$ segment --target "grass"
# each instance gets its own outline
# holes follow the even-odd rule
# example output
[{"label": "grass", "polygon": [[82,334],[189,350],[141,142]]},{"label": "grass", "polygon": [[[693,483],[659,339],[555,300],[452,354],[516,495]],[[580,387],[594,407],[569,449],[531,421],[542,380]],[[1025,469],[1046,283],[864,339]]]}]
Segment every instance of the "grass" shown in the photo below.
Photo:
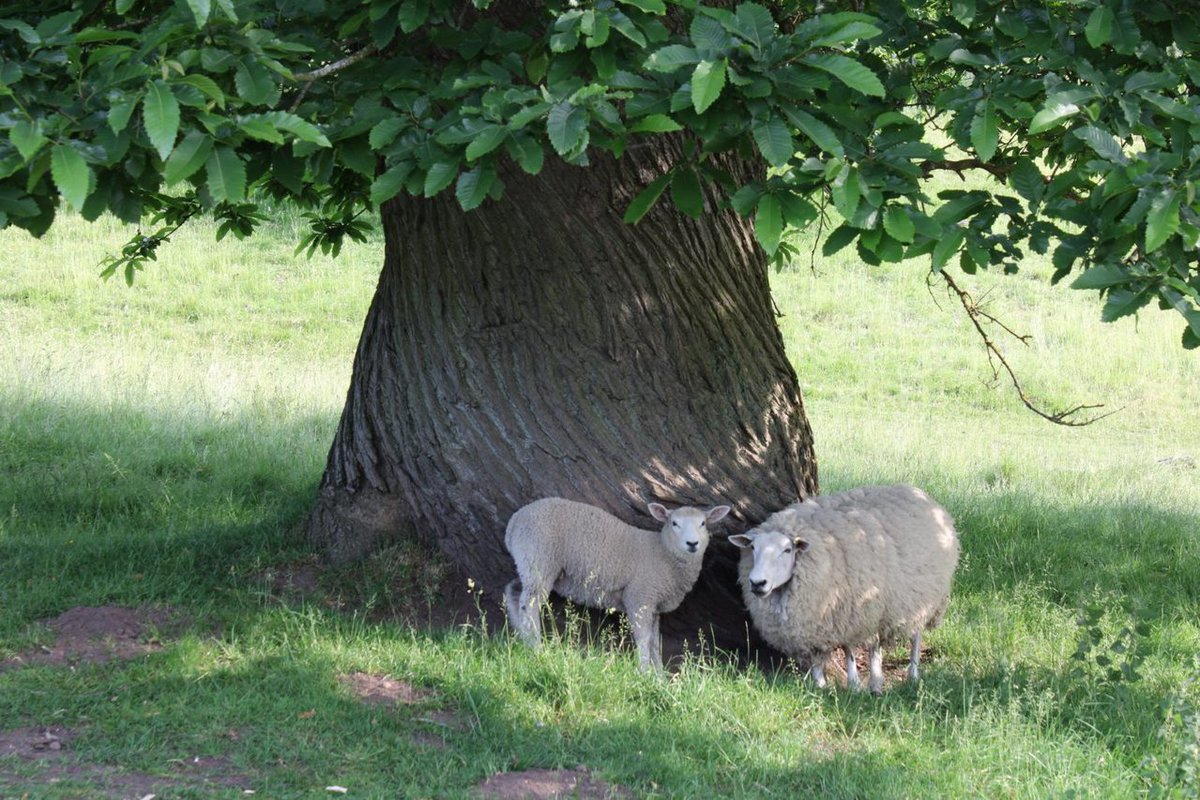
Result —
[{"label": "grass", "polygon": [[[129,235],[116,225],[65,220],[41,241],[6,231],[0,305],[0,660],[48,638],[36,622],[78,605],[171,604],[196,623],[163,651],[126,664],[0,670],[0,729],[59,724],[80,731],[72,749],[81,760],[166,775],[181,758],[221,757],[264,797],[327,797],[326,785],[347,786],[352,797],[457,797],[497,770],[584,765],[641,796],[1010,797],[1129,797],[1169,783],[1184,797],[1196,756],[1200,627],[1200,359],[1179,349],[1179,320],[1162,313],[1102,326],[1093,297],[1047,286],[1045,265],[1033,263],[1017,277],[979,276],[968,287],[1032,344],[1008,347],[1026,387],[1052,407],[1099,401],[1120,413],[1086,429],[1054,428],[1023,409],[1008,386],[991,383],[986,358],[960,310],[914,266],[873,270],[843,255],[773,276],[782,330],[805,391],[826,490],[898,479],[922,484],[950,508],[963,530],[964,555],[946,625],[928,637],[934,651],[919,687],[898,686],[881,699],[811,689],[790,672],[741,671],[720,656],[690,657],[670,682],[639,675],[627,649],[577,647],[578,630],[536,654],[478,626],[431,634],[390,620],[395,580],[420,581],[423,568],[410,554],[389,552],[295,604],[275,601],[262,575],[310,556],[295,534],[313,494],[344,396],[351,357],[381,259],[378,243],[350,248],[338,261],[292,259],[297,222],[282,218],[256,240],[217,247],[203,225],[182,231],[134,287],[98,281],[96,263]],[[370,709],[350,697],[336,676],[357,670],[390,674],[434,693],[414,706]],[[88,797],[100,784],[42,784],[37,765],[0,757],[0,772],[26,776],[30,797]],[[1104,659],[1135,671],[1114,680]],[[445,743],[440,748],[412,738],[416,730]]]}]

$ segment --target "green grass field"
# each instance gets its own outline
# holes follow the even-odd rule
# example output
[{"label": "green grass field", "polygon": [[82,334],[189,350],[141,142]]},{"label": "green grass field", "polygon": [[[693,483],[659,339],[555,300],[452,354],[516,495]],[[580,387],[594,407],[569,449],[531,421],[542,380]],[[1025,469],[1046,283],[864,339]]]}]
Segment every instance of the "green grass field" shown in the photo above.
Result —
[{"label": "green grass field", "polygon": [[[773,283],[784,335],[803,385],[827,492],[867,482],[909,481],[922,485],[952,511],[963,534],[963,558],[946,624],[928,637],[932,650],[919,687],[899,685],[881,698],[811,688],[791,672],[740,671],[721,656],[690,657],[669,681],[641,675],[629,650],[580,647],[570,635],[537,655],[479,626],[428,634],[388,616],[396,586],[422,578],[415,559],[393,553],[368,565],[363,585],[350,572],[326,577],[319,590],[287,604],[276,599],[264,574],[309,557],[296,533],[318,482],[348,381],[351,358],[382,255],[378,244],[352,247],[338,260],[292,258],[299,223],[280,220],[250,242],[215,245],[203,224],[182,231],[133,287],[98,280],[97,262],[130,235],[113,223],[66,219],[41,241],[6,231],[0,241],[0,661],[48,645],[53,637],[37,623],[78,605],[170,606],[191,621],[180,633],[162,633],[163,648],[131,662],[0,668],[0,732],[54,725],[74,730],[70,756],[88,769],[54,774],[54,762],[0,755],[0,797],[122,797],[120,775],[174,776],[195,758],[212,759],[263,797],[330,797],[327,786],[345,786],[348,797],[459,797],[497,770],[586,767],[640,797],[1066,797],[1197,796],[1200,689],[1200,356],[1180,350],[1178,317],[1157,312],[1103,326],[1095,297],[1050,286],[1037,263],[1016,277],[964,278],[965,286],[1032,343],[1005,344],[1028,391],[1053,408],[1094,401],[1120,412],[1089,428],[1059,429],[1026,412],[1007,383],[993,383],[985,354],[957,304],[918,265],[873,270],[842,256],[777,274]],[[356,672],[387,674],[425,691],[414,704],[371,708],[354,699],[338,678]],[[159,797],[242,796],[239,788],[179,784]]]}]

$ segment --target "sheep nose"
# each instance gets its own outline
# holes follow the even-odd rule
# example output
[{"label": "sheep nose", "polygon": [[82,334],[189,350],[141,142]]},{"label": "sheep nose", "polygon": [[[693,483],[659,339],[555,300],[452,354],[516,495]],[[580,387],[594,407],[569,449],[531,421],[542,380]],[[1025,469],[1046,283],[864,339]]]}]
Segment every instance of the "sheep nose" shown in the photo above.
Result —
[{"label": "sheep nose", "polygon": [[755,594],[760,596],[766,594],[766,585],[767,581],[765,579],[761,580],[751,580],[751,591]]},{"label": "sheep nose", "polygon": [[685,543],[687,547],[689,552],[693,553],[697,552],[699,541],[689,541]]}]

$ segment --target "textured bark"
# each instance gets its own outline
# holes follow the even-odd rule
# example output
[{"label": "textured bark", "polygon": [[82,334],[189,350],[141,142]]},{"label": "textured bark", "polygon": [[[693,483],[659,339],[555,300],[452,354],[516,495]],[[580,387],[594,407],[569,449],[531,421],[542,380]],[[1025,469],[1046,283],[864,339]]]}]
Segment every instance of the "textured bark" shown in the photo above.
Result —
[{"label": "textured bark", "polygon": [[[502,540],[505,523],[515,508],[540,497],[558,495],[598,505],[641,527],[652,528],[645,502],[733,505],[726,531],[738,531],[817,488],[816,463],[798,384],[776,327],[765,265],[747,221],[712,208],[698,221],[680,215],[666,197],[636,228],[621,221],[630,199],[677,158],[676,142],[634,147],[621,161],[601,156],[586,170],[549,158],[539,177],[504,169],[505,198],[467,214],[459,209],[450,191],[430,200],[401,197],[383,208],[386,249],[383,269],[359,345],[350,390],[309,527],[311,537],[336,560],[354,559],[396,537],[413,536],[439,547],[485,588],[497,591],[515,572]],[[735,548],[719,540],[712,545],[700,585],[663,628],[677,632],[700,623],[714,628],[720,643],[734,647],[747,639],[736,583]],[[744,173],[750,166],[731,162],[725,166]]]}]

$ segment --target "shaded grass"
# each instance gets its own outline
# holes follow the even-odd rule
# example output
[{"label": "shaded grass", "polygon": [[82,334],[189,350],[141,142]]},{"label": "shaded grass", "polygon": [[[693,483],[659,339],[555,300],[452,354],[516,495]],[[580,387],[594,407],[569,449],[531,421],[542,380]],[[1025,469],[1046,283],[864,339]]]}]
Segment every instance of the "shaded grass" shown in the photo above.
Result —
[{"label": "shaded grass", "polygon": [[[1088,298],[1045,286],[1043,265],[1031,264],[1028,277],[974,279],[971,291],[991,294],[992,310],[1034,338],[1013,356],[1030,390],[1056,405],[1095,400],[1126,410],[1081,431],[1052,428],[1021,409],[1009,389],[987,385],[986,359],[950,302],[934,303],[918,269],[869,269],[842,257],[774,276],[782,331],[805,390],[827,492],[868,482],[909,481],[925,486],[953,512],[963,532],[963,558],[947,623],[928,638],[932,651],[920,687],[898,686],[881,699],[809,689],[793,672],[742,672],[720,654],[688,658],[670,682],[638,675],[625,642],[586,646],[578,623],[539,654],[479,626],[430,634],[379,617],[404,605],[395,580],[419,583],[424,572],[409,553],[386,553],[356,574],[334,574],[321,593],[287,606],[264,588],[263,571],[308,556],[296,533],[316,486],[347,384],[351,356],[377,271],[378,247],[354,247],[338,261],[290,259],[291,218],[252,242],[212,248],[210,229],[182,232],[134,288],[97,282],[95,263],[127,234],[108,221],[91,227],[69,221],[39,242],[7,233],[0,319],[0,659],[44,637],[35,622],[79,604],[173,604],[195,619],[194,630],[163,651],[125,665],[27,668],[0,672],[0,718],[5,726],[62,724],[82,731],[73,748],[80,759],[169,775],[173,759],[220,755],[269,797],[320,797],[335,783],[362,797],[457,797],[496,770],[584,765],[643,796],[827,797],[1129,796],[1147,788],[1145,759],[1177,757],[1181,743],[1158,738],[1165,702],[1199,703],[1192,655],[1200,649],[1200,472],[1200,361],[1178,349],[1177,321],[1164,314],[1102,327]],[[1104,607],[1104,636],[1142,620],[1151,631],[1135,640],[1141,663],[1138,681],[1106,681],[1097,665],[1070,658],[1087,631],[1076,618],[1086,606]],[[361,706],[336,680],[354,670],[390,674],[435,692],[427,702],[388,710]],[[36,796],[78,796],[78,790],[37,787],[35,767],[0,761],[0,770],[25,770]]]}]

